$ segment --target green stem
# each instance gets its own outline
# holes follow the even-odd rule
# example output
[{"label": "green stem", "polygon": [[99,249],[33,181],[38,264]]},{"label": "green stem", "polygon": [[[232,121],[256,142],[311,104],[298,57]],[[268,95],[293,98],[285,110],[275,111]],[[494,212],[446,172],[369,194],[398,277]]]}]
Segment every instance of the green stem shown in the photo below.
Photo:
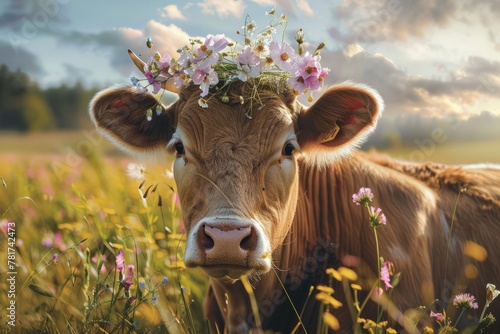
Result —
[{"label": "green stem", "polygon": [[[379,247],[378,236],[377,232],[376,227],[373,227],[374,231],[375,241],[376,246],[377,262],[377,275],[378,279],[377,283],[377,287],[380,288],[381,277],[380,262],[380,256]],[[376,320],[377,326],[380,321],[381,316],[380,307],[380,303],[377,303],[377,322]]]},{"label": "green stem", "polygon": [[461,193],[462,193],[462,189],[460,189],[459,193],[456,200],[453,211],[452,218],[448,235],[447,242],[446,256],[445,265],[444,277],[444,281],[446,281],[447,274],[447,270],[449,254],[450,244],[452,232],[453,227],[456,215],[456,211]]},{"label": "green stem", "polygon": [[458,323],[460,320],[465,310],[462,306],[462,308],[461,311],[454,325],[453,326],[455,329],[456,327],[458,324]]},{"label": "green stem", "polygon": [[490,303],[486,302],[484,307],[480,316],[479,322],[482,322],[480,321],[484,318],[485,312],[486,310],[489,305],[489,304]]}]

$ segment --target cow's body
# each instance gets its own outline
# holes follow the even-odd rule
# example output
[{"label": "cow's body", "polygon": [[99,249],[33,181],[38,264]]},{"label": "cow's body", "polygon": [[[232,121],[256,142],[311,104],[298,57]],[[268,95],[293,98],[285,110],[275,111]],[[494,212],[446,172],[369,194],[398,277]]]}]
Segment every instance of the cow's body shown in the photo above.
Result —
[{"label": "cow's body", "polygon": [[[261,316],[266,328],[287,334],[298,325],[298,320],[288,299],[283,295],[281,285],[275,279],[277,273],[285,284],[296,308],[304,311],[302,321],[310,333],[316,332],[319,304],[313,297],[305,304],[311,286],[328,283],[327,268],[335,268],[342,264],[343,256],[350,255],[362,259],[375,274],[377,269],[374,236],[368,224],[366,212],[353,204],[349,195],[352,190],[368,184],[377,195],[378,201],[386,213],[388,224],[379,230],[380,249],[381,256],[395,262],[395,270],[402,273],[401,282],[394,291],[393,300],[401,311],[431,305],[435,298],[441,300],[433,308],[434,310],[447,305],[457,293],[467,291],[473,293],[482,303],[485,298],[485,285],[495,277],[500,277],[500,260],[493,254],[500,254],[500,220],[500,170],[469,170],[441,165],[420,165],[408,165],[379,156],[368,156],[360,154],[338,162],[325,170],[304,165],[300,167],[300,194],[295,219],[288,237],[284,244],[282,258],[277,260],[276,273],[271,273],[270,282],[263,278],[256,285],[255,295],[261,306]],[[467,241],[472,241],[487,247],[488,257],[484,263],[463,256],[462,245]],[[205,307],[208,318],[223,320],[214,293],[210,290]],[[457,197],[461,189],[466,189],[460,196],[455,217],[446,280],[444,276],[446,259],[447,239]],[[351,318],[346,307],[335,313],[343,327],[343,332],[351,333]],[[479,278],[469,281],[462,275],[466,262],[477,267]],[[335,297],[346,303],[342,285],[334,280]],[[239,295],[246,295],[241,284],[234,283],[233,290],[240,289]],[[365,313],[375,318],[373,308]],[[433,175],[422,171],[434,169]],[[400,313],[399,323],[406,321]],[[495,313],[500,315],[497,301]],[[251,315],[247,318],[252,322],[255,316]],[[221,329],[223,322],[218,324]]]},{"label": "cow's body", "polygon": [[[205,312],[213,332],[222,328],[231,333],[243,332],[259,325],[239,277],[249,276],[258,305],[263,328],[288,333],[299,323],[291,305],[301,314],[302,323],[310,333],[316,332],[320,305],[310,293],[310,287],[329,282],[324,270],[342,265],[353,267],[361,273],[361,283],[368,290],[377,272],[377,260],[373,229],[369,227],[367,211],[353,204],[350,196],[361,187],[370,187],[376,196],[375,204],[383,209],[388,221],[378,232],[381,256],[394,263],[395,270],[401,273],[401,280],[390,299],[398,309],[389,308],[389,317],[407,328],[409,323],[400,311],[431,304],[437,298],[448,304],[455,292],[471,291],[484,306],[485,284],[500,279],[500,198],[500,172],[491,170],[464,171],[459,168],[443,169],[431,177],[415,167],[389,160],[348,153],[351,147],[360,142],[375,124],[382,108],[382,102],[376,93],[366,88],[347,84],[332,88],[308,110],[297,104],[292,90],[277,94],[260,87],[259,96],[262,109],[239,103],[240,99],[256,92],[249,84],[235,84],[228,93],[232,102],[222,104],[215,93],[206,110],[198,106],[198,91],[189,86],[182,90],[179,100],[150,122],[145,120],[145,110],[157,104],[153,97],[125,88],[114,88],[99,94],[91,104],[91,115],[98,128],[128,152],[161,151],[168,142],[168,150],[177,152],[174,170],[187,231],[186,265],[202,267],[210,277],[211,283],[205,306]],[[461,251],[464,241],[472,241],[483,246],[489,254],[484,262],[466,259]],[[352,320],[347,308],[342,286],[337,285],[334,296],[344,302],[344,307],[334,311],[344,331],[351,332]],[[469,284],[463,280],[464,265],[475,264],[479,276]],[[460,195],[448,249],[448,238],[456,200],[462,188],[468,188]],[[364,315],[373,319],[376,306],[369,304]],[[340,128],[337,136],[329,136],[336,125]],[[291,301],[285,296],[280,281],[284,284]],[[253,119],[246,117],[251,107]]]}]

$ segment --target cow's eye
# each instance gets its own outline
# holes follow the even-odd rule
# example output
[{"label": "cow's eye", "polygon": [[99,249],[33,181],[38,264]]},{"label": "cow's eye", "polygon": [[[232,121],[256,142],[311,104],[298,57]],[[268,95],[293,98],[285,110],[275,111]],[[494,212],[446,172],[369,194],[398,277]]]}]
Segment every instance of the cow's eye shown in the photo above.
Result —
[{"label": "cow's eye", "polygon": [[295,146],[291,143],[286,143],[283,148],[282,150],[282,154],[285,156],[292,156],[294,152],[295,148]]},{"label": "cow's eye", "polygon": [[185,150],[183,145],[182,142],[179,141],[174,144],[174,147],[178,155],[183,155],[185,154]]}]

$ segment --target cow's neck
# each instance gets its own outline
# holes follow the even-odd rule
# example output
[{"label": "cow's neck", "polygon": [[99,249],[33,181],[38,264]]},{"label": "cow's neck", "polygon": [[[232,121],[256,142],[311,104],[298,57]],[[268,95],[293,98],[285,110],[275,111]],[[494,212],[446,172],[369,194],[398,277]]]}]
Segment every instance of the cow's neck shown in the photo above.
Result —
[{"label": "cow's neck", "polygon": [[[279,280],[285,285],[290,296],[301,311],[311,283],[321,281],[326,268],[339,266],[338,254],[346,252],[357,253],[353,250],[346,250],[347,245],[359,244],[354,241],[359,239],[359,231],[347,231],[350,220],[361,219],[361,209],[352,203],[350,196],[360,188],[369,177],[363,169],[363,161],[355,157],[336,163],[329,168],[321,169],[300,164],[300,182],[296,215],[289,234],[281,247],[273,253],[273,262],[277,266],[268,273],[250,281],[254,289],[254,294],[260,310],[260,317],[266,329],[266,323],[273,313],[278,312],[283,308],[290,312],[290,301],[284,293]],[[211,279],[216,299],[228,332],[243,332],[249,329],[238,326],[255,327],[255,318],[252,312],[250,301],[241,281],[230,282],[219,279]],[[292,321],[294,315],[289,313]]]},{"label": "cow's neck", "polygon": [[352,245],[359,245],[360,230],[352,230],[356,225],[351,222],[360,221],[363,213],[361,208],[356,206],[352,201],[352,194],[357,192],[359,188],[369,186],[374,183],[377,176],[371,172],[370,164],[363,158],[354,155],[336,162],[326,168],[319,168],[302,164],[300,166],[300,183],[296,215],[291,230],[291,239],[295,243],[291,250],[291,256],[296,263],[320,244],[326,251],[332,252],[339,256],[347,252],[351,254],[357,253],[357,249],[352,249]]},{"label": "cow's neck", "polygon": [[[244,333],[253,328],[257,328],[258,323],[255,315],[252,309],[250,298],[243,285],[242,280],[232,280],[211,278],[211,284],[219,309],[224,320],[227,333]],[[275,303],[281,303],[273,300],[281,297],[282,289],[274,270],[273,268],[269,273],[257,277],[251,278],[249,282],[253,288],[255,300],[259,308],[259,314],[257,315],[264,324],[271,314],[273,310],[269,313],[263,308],[264,304],[273,308]],[[280,249],[274,254],[274,258],[281,258],[287,255],[281,253]]]}]

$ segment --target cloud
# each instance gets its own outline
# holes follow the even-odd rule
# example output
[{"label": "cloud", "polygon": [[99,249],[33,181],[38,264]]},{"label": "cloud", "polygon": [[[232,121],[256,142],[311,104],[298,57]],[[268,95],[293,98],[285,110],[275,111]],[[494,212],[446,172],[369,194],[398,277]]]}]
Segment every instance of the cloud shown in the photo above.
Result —
[{"label": "cloud", "polygon": [[45,74],[46,72],[43,68],[38,59],[36,55],[22,48],[14,49],[12,45],[6,41],[0,40],[0,50],[1,60],[0,62],[6,65],[11,69],[15,70],[19,69],[31,76],[31,77]]},{"label": "cloud", "polygon": [[322,54],[322,65],[331,67],[331,73],[327,80],[329,84],[350,80],[367,84],[378,90],[386,103],[386,115],[393,116],[405,114],[409,115],[415,113],[426,116],[443,117],[460,113],[470,115],[479,112],[476,108],[478,103],[483,99],[500,99],[500,62],[478,57],[470,57],[463,65],[464,76],[457,78],[455,73],[449,72],[446,79],[426,78],[409,74],[402,70],[389,58],[379,53],[369,53],[359,45],[351,45],[343,50],[329,51],[324,50]]},{"label": "cloud", "polygon": [[143,29],[137,29],[125,27],[107,30],[97,33],[87,33],[76,31],[64,33],[59,37],[60,43],[67,45],[72,45],[83,48],[92,48],[95,53],[103,55],[103,59],[109,59],[111,66],[125,75],[129,75],[134,68],[126,50],[131,49],[145,61],[150,57],[150,52],[146,46],[146,40],[149,35],[152,39],[154,44],[153,49],[163,54],[168,54],[176,58],[178,49],[188,44],[190,38],[201,38],[196,36],[191,36],[180,28],[174,24],[166,25],[154,20],[150,20]]},{"label": "cloud", "polygon": [[398,41],[407,40],[411,37],[423,37],[431,30],[437,27],[444,28],[454,19],[459,8],[456,1],[452,0],[435,1],[431,0],[409,1],[392,1],[378,0],[369,2],[362,0],[345,0],[333,10],[334,19],[344,23],[346,33],[342,34],[338,31],[332,31],[332,37],[348,43],[355,41],[369,43],[381,41]]},{"label": "cloud", "polygon": [[[251,0],[255,3],[256,3],[261,6],[268,7],[279,7],[286,11],[287,13],[292,14],[293,14],[294,10],[294,5],[291,0]],[[303,0],[298,0],[298,1],[302,2],[306,2]]]},{"label": "cloud", "polygon": [[176,20],[187,20],[187,19],[182,13],[177,6],[178,5],[167,5],[167,6],[160,10],[160,16],[162,17],[171,19]]},{"label": "cloud", "polygon": [[242,0],[228,0],[224,1],[216,0],[205,0],[197,4],[202,8],[203,13],[213,15],[217,14],[222,17],[234,16],[238,18],[242,16],[244,11],[245,7]]},{"label": "cloud", "polygon": [[51,23],[67,22],[68,20],[64,6],[60,4],[58,0],[48,1],[16,0],[7,0],[3,5],[2,12],[0,15],[0,27],[5,27],[16,32],[21,31],[27,25],[38,31],[44,31],[48,30]]},{"label": "cloud", "polygon": [[314,12],[310,6],[307,0],[297,0],[297,8],[309,16],[313,16],[314,14]]}]

